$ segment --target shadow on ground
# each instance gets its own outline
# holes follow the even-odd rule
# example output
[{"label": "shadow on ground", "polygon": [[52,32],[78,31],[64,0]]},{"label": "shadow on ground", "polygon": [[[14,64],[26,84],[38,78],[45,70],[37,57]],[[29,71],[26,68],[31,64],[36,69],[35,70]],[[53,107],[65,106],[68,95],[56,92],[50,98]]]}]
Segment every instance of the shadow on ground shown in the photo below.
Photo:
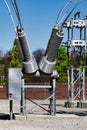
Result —
[{"label": "shadow on ground", "polygon": [[[56,107],[57,107],[56,114],[69,114],[70,115],[71,114],[76,115],[82,117],[83,117],[87,116],[87,109],[83,110],[82,111],[82,107],[79,111],[78,108],[71,108],[73,109],[70,108],[66,109],[68,108],[63,105],[65,104],[57,104]],[[48,106],[49,109],[49,104],[42,104],[42,106]],[[50,112],[48,109],[47,112],[48,110],[48,116]],[[39,113],[35,113],[33,114],[38,114]],[[34,112],[31,113],[32,115],[33,113]],[[47,114],[47,113],[46,112],[46,114]]]},{"label": "shadow on ground", "polygon": [[73,112],[61,111],[61,110],[56,113],[58,114],[73,114],[79,116],[87,116],[87,111],[81,112],[83,111],[79,112],[81,111],[77,112]]},{"label": "shadow on ground", "polygon": [[[7,114],[0,113],[0,120],[10,120],[10,116],[11,115]],[[15,119],[15,118],[14,114],[12,118]]]}]

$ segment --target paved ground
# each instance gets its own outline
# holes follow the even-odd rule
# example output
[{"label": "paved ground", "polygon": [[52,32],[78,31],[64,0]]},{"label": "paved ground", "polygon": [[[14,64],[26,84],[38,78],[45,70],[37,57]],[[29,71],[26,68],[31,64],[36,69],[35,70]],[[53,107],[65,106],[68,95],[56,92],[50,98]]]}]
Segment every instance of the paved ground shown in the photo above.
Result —
[{"label": "paved ground", "polygon": [[[9,120],[9,101],[5,100],[0,100],[0,130],[45,130],[43,129],[48,130],[87,130],[87,108],[83,109],[77,108],[65,108],[64,106],[64,102],[66,101],[57,101],[57,105],[56,107],[57,111],[56,116],[51,116],[46,114],[49,114],[40,108],[38,110],[38,107],[31,111],[31,114],[29,114],[25,116],[21,116],[17,113],[20,113],[20,102],[18,101],[14,101],[14,107],[13,112],[14,112],[16,116],[16,120]],[[26,103],[27,109],[28,110],[33,104],[27,101]],[[48,102],[47,102],[45,103],[44,103],[43,107],[48,108]]]}]

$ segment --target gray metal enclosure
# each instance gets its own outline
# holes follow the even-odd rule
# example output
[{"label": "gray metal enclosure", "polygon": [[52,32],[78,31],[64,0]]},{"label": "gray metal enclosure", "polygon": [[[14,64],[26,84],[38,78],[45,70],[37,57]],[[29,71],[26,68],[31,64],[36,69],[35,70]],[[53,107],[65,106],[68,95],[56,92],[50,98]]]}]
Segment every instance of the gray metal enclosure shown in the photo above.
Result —
[{"label": "gray metal enclosure", "polygon": [[21,98],[21,69],[17,68],[9,68],[8,79],[8,88],[9,86],[8,90],[8,94],[11,94],[12,95],[12,99],[16,99],[20,100]]}]

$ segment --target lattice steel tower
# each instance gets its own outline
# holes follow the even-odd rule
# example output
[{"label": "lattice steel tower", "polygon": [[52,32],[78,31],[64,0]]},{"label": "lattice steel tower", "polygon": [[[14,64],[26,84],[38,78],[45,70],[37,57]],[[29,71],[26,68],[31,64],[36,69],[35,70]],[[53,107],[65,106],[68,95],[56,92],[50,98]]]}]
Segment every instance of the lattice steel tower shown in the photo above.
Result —
[{"label": "lattice steel tower", "polygon": [[[77,15],[79,19],[80,17],[80,12],[77,12],[74,16],[74,18],[64,24],[64,27],[66,27],[68,31],[68,36],[67,47],[67,51],[68,57],[71,56],[72,62],[72,67],[71,65],[68,69],[68,107],[74,107],[75,105],[74,101],[75,101],[76,99],[80,101],[77,103],[79,107],[82,107],[87,105],[85,104],[84,106],[85,98],[85,70],[84,66],[85,65],[85,61],[84,61],[84,65],[81,67],[80,66],[80,62],[85,53],[87,49],[86,45],[87,47],[86,43],[87,45],[86,35],[87,21],[87,17],[84,18],[86,19],[81,20],[77,20]],[[76,32],[78,29],[78,34],[76,34]]]}]

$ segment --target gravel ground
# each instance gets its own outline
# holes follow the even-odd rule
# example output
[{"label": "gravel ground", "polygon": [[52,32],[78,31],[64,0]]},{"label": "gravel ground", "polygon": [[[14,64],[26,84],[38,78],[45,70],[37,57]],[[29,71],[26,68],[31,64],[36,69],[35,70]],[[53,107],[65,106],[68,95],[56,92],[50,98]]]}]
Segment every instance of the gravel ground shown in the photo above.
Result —
[{"label": "gravel ground", "polygon": [[[57,112],[56,116],[44,115],[48,113],[45,113],[39,109],[40,110],[36,110],[32,113],[34,114],[30,114],[26,116],[18,116],[21,118],[16,118],[16,120],[8,120],[9,114],[9,101],[5,100],[1,100],[0,103],[0,112],[2,117],[7,117],[5,118],[0,120],[0,130],[45,130],[43,129],[48,130],[87,130],[87,109],[85,108],[86,109],[72,108],[73,109],[65,108],[63,107],[64,101],[58,101],[57,106]],[[20,106],[18,101],[14,101],[14,111],[15,113],[19,113],[20,109],[20,107],[18,106]],[[46,104],[45,105],[46,107]]]},{"label": "gravel ground", "polygon": [[74,119],[70,118],[72,119],[68,118],[55,118],[57,119],[51,118],[31,118],[26,121],[27,120],[16,120],[10,121],[6,120],[0,121],[0,130],[87,130],[87,118],[85,117],[83,118]]}]

